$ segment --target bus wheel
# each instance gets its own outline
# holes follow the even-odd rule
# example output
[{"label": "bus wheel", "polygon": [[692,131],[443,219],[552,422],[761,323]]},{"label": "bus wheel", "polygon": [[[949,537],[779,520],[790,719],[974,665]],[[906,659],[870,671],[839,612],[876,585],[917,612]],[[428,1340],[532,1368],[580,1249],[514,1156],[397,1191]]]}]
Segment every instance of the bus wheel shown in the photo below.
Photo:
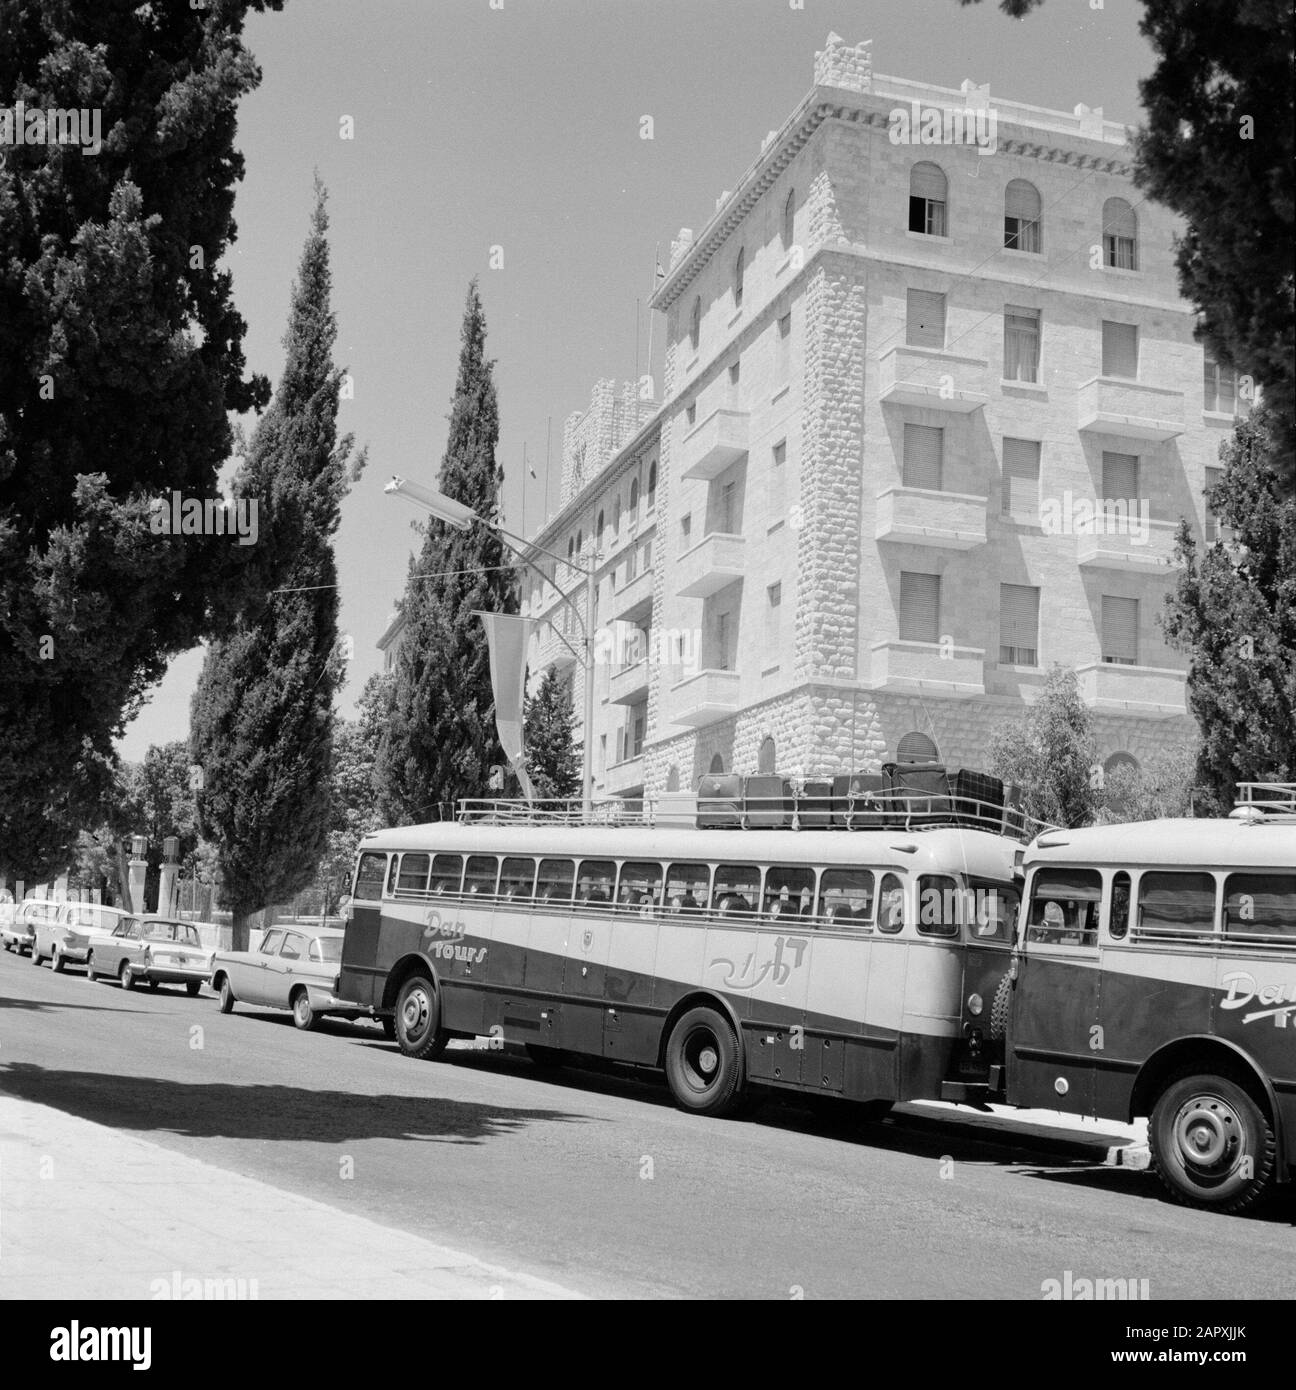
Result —
[{"label": "bus wheel", "polygon": [[542,1069],[551,1070],[556,1070],[566,1065],[566,1056],[561,1050],[534,1044],[526,1044],[526,1050],[528,1057],[533,1064]]},{"label": "bus wheel", "polygon": [[689,1011],[678,1021],[668,1040],[665,1059],[667,1080],[675,1100],[681,1108],[698,1114],[717,1116],[733,1113],[741,1099],[742,1066],[737,1040],[727,1019],[712,1008],[700,1007]]},{"label": "bus wheel", "polygon": [[396,1040],[396,1022],[394,1017],[390,1015],[383,1015],[378,1019],[384,1036],[389,1040]]},{"label": "bus wheel", "polygon": [[1269,1183],[1276,1163],[1274,1133],[1256,1102],[1236,1082],[1219,1076],[1196,1075],[1179,1078],[1168,1085],[1156,1101],[1149,1127],[1149,1141],[1158,1176],[1177,1202],[1223,1212],[1239,1212],[1251,1206],[1261,1197]]},{"label": "bus wheel", "polygon": [[404,981],[398,994],[395,1012],[396,1040],[403,1054],[419,1059],[433,1059],[443,1053],[449,1040],[448,1035],[439,1025],[440,1013],[440,1000],[431,980],[419,973]]}]

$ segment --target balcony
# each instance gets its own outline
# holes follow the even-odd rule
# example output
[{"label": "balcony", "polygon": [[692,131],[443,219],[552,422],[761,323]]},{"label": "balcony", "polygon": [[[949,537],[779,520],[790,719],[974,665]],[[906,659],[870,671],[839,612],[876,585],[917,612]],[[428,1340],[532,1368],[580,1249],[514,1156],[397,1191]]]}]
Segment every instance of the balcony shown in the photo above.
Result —
[{"label": "balcony", "polygon": [[622,581],[615,589],[608,604],[606,616],[609,621],[625,620],[630,622],[651,612],[653,575],[652,567],[640,570],[633,578]]},{"label": "balcony", "polygon": [[717,408],[690,432],[683,440],[681,477],[688,479],[711,480],[748,452],[749,414],[745,411],[723,408]]},{"label": "balcony", "polygon": [[979,696],[984,694],[984,649],[953,648],[948,656],[941,656],[941,644],[901,640],[876,642],[872,648],[870,689],[939,697]]},{"label": "balcony", "polygon": [[890,488],[878,495],[875,534],[876,540],[925,545],[943,549],[968,550],[986,543],[987,497],[899,486]]},{"label": "balcony", "polygon": [[1115,378],[1096,377],[1080,385],[1078,393],[1078,427],[1080,431],[1126,439],[1140,439],[1153,442],[1164,442],[1175,438],[1184,432],[1184,392]]},{"label": "balcony", "polygon": [[[1174,538],[1177,528],[1176,523],[1137,520],[1128,526],[1118,517],[1108,518],[1107,514],[1101,513],[1094,519],[1094,531],[1077,536],[1077,555],[1079,566],[1085,568],[1143,574],[1168,574],[1173,567]],[[1107,534],[1098,534],[1098,528],[1104,525],[1110,528]],[[1137,533],[1145,526],[1147,534],[1141,539]]]},{"label": "balcony", "polygon": [[739,676],[736,671],[718,670],[703,670],[673,687],[674,722],[695,727],[701,727],[733,715],[738,710]]},{"label": "balcony", "polygon": [[1091,662],[1077,667],[1080,694],[1094,710],[1160,718],[1186,715],[1185,673],[1178,670],[1097,662]]},{"label": "balcony", "polygon": [[642,793],[644,782],[644,761],[641,754],[610,766],[606,771],[604,778],[606,792],[610,794],[624,794],[628,792]]},{"label": "balcony", "polygon": [[673,570],[677,594],[681,597],[706,597],[743,578],[745,571],[745,539],[742,535],[712,532],[680,557]]},{"label": "balcony", "polygon": [[909,346],[896,346],[879,356],[879,403],[913,406],[964,414],[982,408],[988,400],[986,388],[987,360],[938,350]]},{"label": "balcony", "polygon": [[642,657],[631,665],[612,671],[609,680],[609,701],[614,704],[629,705],[639,703],[647,698],[649,685],[648,664],[646,657]]}]

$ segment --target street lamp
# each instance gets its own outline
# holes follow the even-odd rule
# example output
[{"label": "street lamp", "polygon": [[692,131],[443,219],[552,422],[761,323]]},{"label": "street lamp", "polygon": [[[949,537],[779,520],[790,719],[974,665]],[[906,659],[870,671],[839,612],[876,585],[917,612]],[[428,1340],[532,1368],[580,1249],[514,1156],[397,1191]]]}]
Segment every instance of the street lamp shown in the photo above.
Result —
[{"label": "street lamp", "polygon": [[594,578],[598,555],[593,555],[588,567],[513,535],[498,524],[482,517],[463,504],[437,491],[394,475],[384,489],[384,493],[403,497],[423,507],[438,519],[462,531],[468,531],[474,523],[486,526],[531,568],[539,569],[526,553],[526,548],[539,552],[585,576],[585,611],[583,619],[573,599],[553,581],[554,587],[582,622],[585,654],[584,728],[582,771],[582,815],[587,823],[592,817],[592,767],[594,688],[593,640],[594,634]]}]

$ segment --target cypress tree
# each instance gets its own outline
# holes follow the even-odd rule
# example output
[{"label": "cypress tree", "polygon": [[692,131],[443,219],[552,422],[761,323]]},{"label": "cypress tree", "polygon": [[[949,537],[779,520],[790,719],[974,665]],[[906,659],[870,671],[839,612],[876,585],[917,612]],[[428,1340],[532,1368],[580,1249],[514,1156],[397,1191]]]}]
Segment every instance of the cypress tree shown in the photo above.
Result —
[{"label": "cypress tree", "polygon": [[[506,762],[498,740],[484,628],[473,610],[516,613],[519,587],[505,546],[489,525],[475,524],[463,532],[432,519],[427,526],[421,553],[411,564],[401,609],[407,624],[396,665],[387,728],[380,747],[375,777],[383,817],[388,824],[414,823],[435,818],[439,807],[460,798],[488,795],[491,766]],[[472,509],[483,521],[498,522],[503,472],[496,461],[499,421],[492,360],[485,358],[486,323],[475,279],[470,285],[461,330],[461,349],[447,447],[437,479],[437,490]]]},{"label": "cypress tree", "polygon": [[[236,950],[246,946],[249,914],[298,891],[312,881],[329,831],[334,696],[343,669],[337,646],[336,568],[331,543],[347,488],[352,437],[337,438],[336,419],[342,373],[331,361],[335,340],[324,191],[317,181],[315,210],[293,293],[283,376],[265,417],[259,422],[235,484],[236,497],[260,502],[259,541],[268,590],[245,606],[228,636],[210,647],[192,706],[191,754],[204,767],[205,785],[199,796],[199,830],[216,845],[226,904],[233,913]],[[351,465],[351,479],[363,468],[363,454]]]},{"label": "cypress tree", "polygon": [[546,673],[536,694],[526,702],[524,743],[528,770],[534,784],[536,796],[543,799],[562,799],[580,796],[581,754],[575,739],[576,714],[573,704],[571,683],[552,666]]}]

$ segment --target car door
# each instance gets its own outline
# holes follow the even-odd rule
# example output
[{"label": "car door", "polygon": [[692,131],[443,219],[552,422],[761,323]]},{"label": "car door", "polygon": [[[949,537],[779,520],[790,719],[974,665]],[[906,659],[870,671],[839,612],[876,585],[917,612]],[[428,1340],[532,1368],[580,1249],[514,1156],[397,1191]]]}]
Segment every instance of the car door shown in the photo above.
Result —
[{"label": "car door", "polygon": [[292,988],[304,979],[309,979],[309,941],[303,934],[290,931],[285,933],[279,951],[266,959],[262,982],[264,993],[263,1002],[273,1007],[287,1009]]},{"label": "car door", "polygon": [[251,1004],[261,1004],[267,1002],[267,987],[265,980],[268,962],[277,955],[285,934],[282,929],[274,929],[265,933],[258,950],[254,952],[231,953],[227,970],[235,996],[241,1001]]},{"label": "car door", "polygon": [[106,976],[116,976],[123,956],[123,949],[127,942],[132,928],[132,923],[127,920],[118,924],[111,936],[94,942],[92,947],[96,972]]}]

